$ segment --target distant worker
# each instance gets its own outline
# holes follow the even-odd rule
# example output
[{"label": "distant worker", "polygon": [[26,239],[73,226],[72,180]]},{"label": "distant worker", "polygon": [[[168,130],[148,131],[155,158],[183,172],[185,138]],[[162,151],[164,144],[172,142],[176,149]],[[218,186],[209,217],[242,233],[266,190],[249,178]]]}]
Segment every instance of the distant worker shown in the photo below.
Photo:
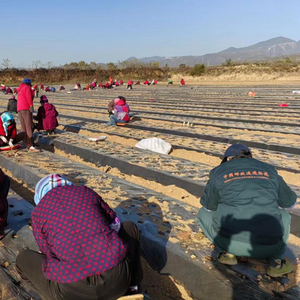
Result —
[{"label": "distant worker", "polygon": [[139,85],[140,85],[140,81],[139,80],[134,84]]},{"label": "distant worker", "polygon": [[144,85],[150,85],[150,83],[147,79],[144,81]]},{"label": "distant worker", "polygon": [[13,94],[13,92],[11,88],[10,87],[6,87],[6,89],[5,93],[8,94]]},{"label": "distant worker", "polygon": [[182,86],[183,85],[184,87],[185,83],[185,82],[183,78],[182,78],[180,82]]},{"label": "distant worker", "polygon": [[44,91],[47,92],[51,92],[50,87],[48,86],[46,87],[45,87]]},{"label": "distant worker", "polygon": [[27,148],[29,152],[39,152],[39,150],[34,147],[33,132],[32,134],[33,124],[32,118],[33,106],[33,99],[34,95],[31,86],[31,79],[24,79],[20,86],[17,90],[18,96],[17,105],[18,117],[21,125],[21,129],[23,141]]},{"label": "distant worker", "polygon": [[169,84],[173,84],[173,80],[171,78],[168,83]]},{"label": "distant worker", "polygon": [[60,87],[59,91],[61,91],[65,90],[65,87],[62,85],[60,85]]},{"label": "distant worker", "polygon": [[43,90],[44,90],[44,86],[41,82],[40,84],[40,89]]},{"label": "distant worker", "polygon": [[32,89],[33,89],[35,97],[38,98],[39,92],[39,90],[38,85],[34,85]]},{"label": "distant worker", "polygon": [[117,123],[128,123],[130,120],[130,114],[129,116],[130,109],[127,103],[125,98],[121,96],[119,96],[119,97],[113,100],[113,104],[111,101],[108,106],[108,110],[110,114],[110,121],[105,125],[117,125]]},{"label": "distant worker", "polygon": [[109,81],[110,85],[114,85],[113,84],[114,80],[113,82],[113,78],[114,77],[110,76]]},{"label": "distant worker", "polygon": [[14,95],[11,95],[8,101],[7,110],[9,112],[13,114],[16,114],[17,112],[17,101]]},{"label": "distant worker", "polygon": [[56,92],[55,86],[54,88],[53,86],[50,88],[51,92]]},{"label": "distant worker", "polygon": [[40,103],[41,105],[38,110],[37,114],[38,115],[33,118],[37,121],[38,121],[37,127],[37,131],[44,130],[48,133],[46,134],[51,134],[55,133],[55,130],[58,125],[58,123],[57,119],[58,113],[54,105],[50,104],[48,101],[47,97],[43,94],[40,98]]},{"label": "distant worker", "polygon": [[120,80],[120,85],[123,85],[124,81],[123,83],[123,80]]},{"label": "distant worker", "polygon": [[220,166],[213,169],[210,173],[210,177],[200,202],[203,207],[198,211],[198,220],[203,232],[214,245],[218,255],[219,262],[229,265],[238,264],[236,256],[243,257],[250,257],[256,259],[270,259],[270,265],[266,273],[272,277],[278,277],[291,272],[293,268],[292,264],[284,258],[290,231],[291,215],[284,209],[294,206],[297,200],[297,196],[279,175],[273,166],[253,158],[249,148],[241,144],[233,144],[226,151]]},{"label": "distant worker", "polygon": [[133,81],[130,79],[128,79],[127,89],[130,90],[132,90]]}]

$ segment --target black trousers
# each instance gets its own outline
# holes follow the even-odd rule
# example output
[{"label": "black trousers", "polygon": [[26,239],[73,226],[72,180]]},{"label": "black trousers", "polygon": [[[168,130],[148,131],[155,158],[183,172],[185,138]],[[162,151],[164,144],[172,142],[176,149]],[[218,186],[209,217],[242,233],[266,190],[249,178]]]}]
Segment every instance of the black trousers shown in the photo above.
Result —
[{"label": "black trousers", "polygon": [[16,263],[18,271],[23,279],[35,289],[44,300],[80,300],[84,299],[93,300],[113,300],[125,294],[130,285],[136,285],[140,283],[142,279],[142,271],[140,259],[140,234],[137,226],[133,222],[127,221],[122,223],[119,235],[129,248],[129,252],[125,260],[115,267],[107,271],[100,275],[91,276],[81,281],[72,283],[59,283],[49,280],[43,276],[42,266],[45,256],[37,252],[30,250],[25,250],[18,255]]}]

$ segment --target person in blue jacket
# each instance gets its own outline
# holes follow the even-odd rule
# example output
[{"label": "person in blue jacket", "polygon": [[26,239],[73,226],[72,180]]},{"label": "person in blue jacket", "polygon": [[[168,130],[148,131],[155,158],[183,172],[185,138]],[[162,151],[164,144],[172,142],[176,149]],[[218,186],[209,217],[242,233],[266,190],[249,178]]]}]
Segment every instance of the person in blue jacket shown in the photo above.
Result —
[{"label": "person in blue jacket", "polygon": [[285,252],[290,231],[291,216],[285,209],[296,205],[297,197],[273,166],[253,158],[249,148],[241,144],[233,144],[227,149],[220,165],[211,170],[209,179],[200,202],[202,206],[197,216],[202,231],[215,246],[215,250],[219,253],[218,258],[219,262],[229,265],[237,264],[237,256],[259,259],[270,259],[270,265],[267,270],[268,276],[278,277],[291,272],[293,268],[291,262],[285,259]]}]

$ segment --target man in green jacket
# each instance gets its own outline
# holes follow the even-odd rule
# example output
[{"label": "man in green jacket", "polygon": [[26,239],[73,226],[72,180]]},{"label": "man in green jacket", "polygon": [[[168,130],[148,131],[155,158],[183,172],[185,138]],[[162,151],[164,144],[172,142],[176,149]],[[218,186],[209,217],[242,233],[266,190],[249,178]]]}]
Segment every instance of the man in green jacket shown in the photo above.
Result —
[{"label": "man in green jacket", "polygon": [[267,272],[269,276],[278,277],[291,272],[293,268],[292,264],[284,259],[285,252],[290,231],[291,215],[283,208],[290,208],[296,203],[297,197],[277,172],[274,167],[266,163],[254,159],[249,148],[241,144],[234,144],[226,150],[222,163],[210,172],[210,177],[200,202],[203,206],[199,211],[197,217],[203,232],[215,246],[216,250],[219,254],[218,259],[221,263],[232,265],[237,264],[236,256],[247,257],[258,259],[270,259],[270,265]]}]

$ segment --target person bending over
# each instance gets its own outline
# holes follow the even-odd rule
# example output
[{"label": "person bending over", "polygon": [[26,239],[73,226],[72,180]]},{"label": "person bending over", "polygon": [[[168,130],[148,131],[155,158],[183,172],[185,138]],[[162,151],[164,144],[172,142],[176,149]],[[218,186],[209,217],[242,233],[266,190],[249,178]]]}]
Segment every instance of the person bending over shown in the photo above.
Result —
[{"label": "person bending over", "polygon": [[110,115],[110,121],[105,125],[117,125],[117,123],[128,123],[130,120],[130,116],[129,114],[130,110],[129,106],[126,102],[125,98],[121,96],[119,96],[119,97],[110,102],[108,106],[108,111]]},{"label": "person bending over", "polygon": [[40,103],[41,105],[38,110],[37,116],[33,118],[38,121],[37,127],[37,131],[44,130],[49,134],[50,134],[54,133],[57,126],[58,126],[58,122],[57,119],[58,113],[54,105],[50,104],[48,101],[47,97],[43,94],[40,98]]},{"label": "person bending over", "polygon": [[291,216],[284,208],[292,207],[296,202],[297,196],[279,175],[273,166],[253,158],[249,148],[241,144],[234,144],[226,150],[221,165],[212,170],[203,195],[200,201],[203,207],[199,211],[197,217],[203,232],[215,246],[216,250],[219,254],[218,259],[221,263],[232,265],[237,264],[236,256],[249,257],[256,259],[270,259],[270,265],[267,270],[268,276],[279,277],[292,271],[292,264],[284,259],[285,252],[290,230]]},{"label": "person bending over", "polygon": [[111,300],[116,299],[130,291],[136,290],[142,279],[142,271],[140,259],[140,235],[137,226],[129,221],[121,224],[116,214],[96,192],[85,186],[76,186],[59,174],[52,174],[40,180],[36,185],[34,199],[36,206],[32,213],[32,229],[41,253],[27,249],[20,253],[16,260],[17,269],[24,280],[33,286],[44,299],[71,300],[80,300],[84,299],[97,300]]}]

